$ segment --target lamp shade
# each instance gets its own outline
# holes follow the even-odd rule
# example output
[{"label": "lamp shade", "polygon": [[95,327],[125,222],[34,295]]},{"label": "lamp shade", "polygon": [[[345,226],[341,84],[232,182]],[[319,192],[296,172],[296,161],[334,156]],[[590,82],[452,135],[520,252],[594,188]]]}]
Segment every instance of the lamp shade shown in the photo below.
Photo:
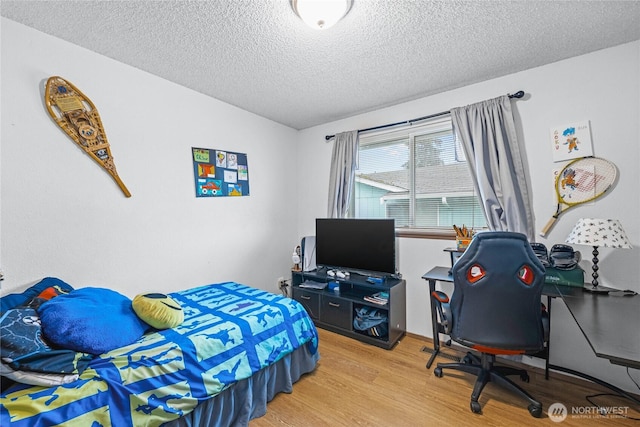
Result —
[{"label": "lamp shade", "polygon": [[335,24],[346,15],[352,6],[353,0],[290,0],[294,11],[306,24],[315,29],[327,29]]},{"label": "lamp shade", "polygon": [[588,245],[593,246],[615,248],[623,248],[628,249],[632,247],[624,230],[618,220],[606,219],[581,218],[576,224],[565,241],[566,243]]}]

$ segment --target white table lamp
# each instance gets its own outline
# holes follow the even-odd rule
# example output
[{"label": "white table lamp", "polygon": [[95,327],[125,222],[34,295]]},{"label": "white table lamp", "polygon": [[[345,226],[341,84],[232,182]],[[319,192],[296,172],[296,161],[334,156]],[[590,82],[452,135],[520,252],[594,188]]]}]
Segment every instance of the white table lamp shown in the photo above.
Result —
[{"label": "white table lamp", "polygon": [[566,243],[573,244],[591,245],[593,248],[592,286],[583,288],[587,291],[601,293],[609,293],[608,289],[598,286],[598,247],[621,248],[628,249],[632,247],[619,221],[610,219],[602,219],[580,218],[565,241]]}]

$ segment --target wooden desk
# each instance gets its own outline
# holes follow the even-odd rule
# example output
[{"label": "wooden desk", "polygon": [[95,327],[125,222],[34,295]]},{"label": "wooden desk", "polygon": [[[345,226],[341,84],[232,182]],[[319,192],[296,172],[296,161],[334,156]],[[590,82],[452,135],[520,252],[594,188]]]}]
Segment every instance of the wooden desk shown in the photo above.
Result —
[{"label": "wooden desk", "polygon": [[[586,292],[581,288],[566,286],[545,284],[542,294],[547,297],[547,307],[551,326],[551,300],[558,297],[562,299],[597,357],[605,358],[614,364],[640,369],[640,340],[637,335],[637,328],[640,323],[640,296],[618,296],[614,293],[604,295]],[[453,283],[450,267],[438,266],[424,274],[422,278],[428,281],[433,335],[433,353],[425,366],[429,369],[440,350],[440,341],[439,334],[443,332],[437,320],[437,303],[431,296],[436,287],[437,281]],[[547,346],[545,365],[545,378],[548,378],[549,369],[566,372],[584,378],[608,388],[638,403],[638,399],[613,385],[586,374],[549,363],[549,342]]]}]

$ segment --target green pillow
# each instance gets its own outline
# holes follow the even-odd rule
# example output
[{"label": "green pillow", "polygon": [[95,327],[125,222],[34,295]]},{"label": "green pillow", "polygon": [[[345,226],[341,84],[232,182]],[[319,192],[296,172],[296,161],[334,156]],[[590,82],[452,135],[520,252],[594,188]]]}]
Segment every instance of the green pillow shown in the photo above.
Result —
[{"label": "green pillow", "polygon": [[133,309],[140,319],[156,329],[166,329],[175,327],[181,324],[184,319],[184,314],[180,304],[167,295],[158,293],[138,294],[132,301]]}]

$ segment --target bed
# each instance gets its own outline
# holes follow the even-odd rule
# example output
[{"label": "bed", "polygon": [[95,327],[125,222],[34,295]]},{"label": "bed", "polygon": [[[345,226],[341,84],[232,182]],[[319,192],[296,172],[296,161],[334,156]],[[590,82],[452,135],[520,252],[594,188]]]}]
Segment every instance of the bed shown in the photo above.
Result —
[{"label": "bed", "polygon": [[240,284],[230,282],[203,286],[169,294],[184,310],[184,321],[175,328],[148,331],[133,343],[93,357],[74,381],[49,387],[15,383],[0,393],[0,426],[64,425],[69,426],[167,426],[174,427],[247,425],[251,419],[264,415],[267,403],[279,392],[291,392],[293,383],[306,373],[313,371],[319,358],[317,331],[303,307],[294,300]]}]

